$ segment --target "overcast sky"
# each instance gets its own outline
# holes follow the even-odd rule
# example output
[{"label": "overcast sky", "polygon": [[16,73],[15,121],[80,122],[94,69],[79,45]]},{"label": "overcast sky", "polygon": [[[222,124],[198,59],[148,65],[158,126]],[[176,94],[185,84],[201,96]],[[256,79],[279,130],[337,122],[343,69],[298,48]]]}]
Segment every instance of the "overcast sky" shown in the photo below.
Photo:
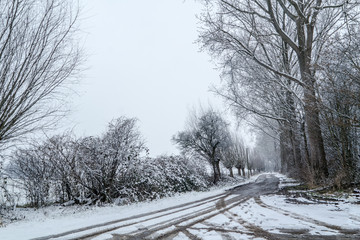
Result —
[{"label": "overcast sky", "polygon": [[83,0],[82,29],[85,39],[85,49],[89,56],[86,64],[87,68],[78,88],[79,96],[74,98],[72,107],[73,112],[69,117],[78,136],[98,135],[105,131],[106,126],[109,121],[120,116],[135,117],[139,119],[139,126],[150,150],[150,155],[154,156],[164,153],[176,153],[177,149],[170,141],[172,135],[183,129],[190,109],[201,104],[206,106],[209,102],[220,107],[221,100],[208,91],[210,85],[220,83],[219,74],[207,53],[199,51],[199,45],[195,43],[199,25],[196,16],[201,10],[201,5],[191,0],[186,1],[180,0]]}]

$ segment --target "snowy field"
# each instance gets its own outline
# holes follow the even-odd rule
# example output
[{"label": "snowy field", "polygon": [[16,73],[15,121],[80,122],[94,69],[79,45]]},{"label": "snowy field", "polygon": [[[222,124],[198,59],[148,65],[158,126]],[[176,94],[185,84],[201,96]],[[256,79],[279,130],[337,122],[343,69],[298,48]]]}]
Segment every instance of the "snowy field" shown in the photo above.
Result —
[{"label": "snowy field", "polygon": [[[114,236],[127,234],[131,235],[151,231],[150,239],[160,237],[169,232],[176,232],[172,235],[168,235],[174,239],[222,239],[258,239],[285,239],[289,236],[300,234],[307,236],[336,236],[340,235],[353,236],[360,233],[360,205],[352,203],[353,201],[340,201],[336,203],[322,204],[303,198],[290,199],[286,196],[276,194],[264,195],[247,198],[243,198],[233,194],[229,194],[228,187],[224,187],[205,192],[193,192],[162,199],[156,201],[120,206],[92,207],[48,207],[37,211],[29,210],[17,210],[26,218],[0,229],[0,240],[13,240],[30,239],[53,235],[53,239],[76,239],[87,234],[91,235],[95,232],[105,232],[97,235],[92,239],[109,239]],[[276,173],[280,181],[279,187],[298,184]],[[265,175],[262,180],[256,176],[243,183],[259,184],[274,175]],[[65,236],[56,234],[70,232]],[[183,227],[182,231],[173,231]],[[80,232],[75,229],[84,228]],[[94,225],[98,226],[86,228]]]}]

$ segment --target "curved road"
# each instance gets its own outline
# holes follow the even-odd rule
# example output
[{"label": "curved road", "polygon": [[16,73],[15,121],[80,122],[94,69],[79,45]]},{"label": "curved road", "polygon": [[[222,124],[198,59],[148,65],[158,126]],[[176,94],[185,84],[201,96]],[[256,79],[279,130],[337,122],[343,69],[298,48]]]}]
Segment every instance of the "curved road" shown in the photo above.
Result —
[{"label": "curved road", "polygon": [[[103,239],[126,240],[159,239],[189,239],[194,240],[211,238],[202,236],[195,233],[211,233],[212,239],[267,239],[272,240],[278,239],[282,240],[295,239],[360,239],[360,234],[358,230],[350,231],[346,231],[339,226],[335,226],[291,212],[268,205],[262,202],[260,196],[277,193],[278,189],[279,179],[273,175],[269,174],[264,174],[259,176],[255,182],[236,187],[224,193],[173,207],[121,219],[54,235],[37,238],[35,240],[56,239]],[[311,235],[308,231],[300,229],[289,229],[285,232],[277,233],[267,231],[247,221],[243,218],[233,209],[241,206],[251,198],[260,206],[301,221],[335,231],[336,234],[323,236],[315,235]]]}]

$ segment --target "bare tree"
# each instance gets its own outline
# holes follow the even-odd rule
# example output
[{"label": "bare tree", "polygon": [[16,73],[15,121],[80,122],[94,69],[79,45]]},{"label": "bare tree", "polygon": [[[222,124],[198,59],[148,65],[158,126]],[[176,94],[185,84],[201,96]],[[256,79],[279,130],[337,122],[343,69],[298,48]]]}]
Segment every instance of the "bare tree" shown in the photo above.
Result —
[{"label": "bare tree", "polygon": [[248,160],[252,163],[250,165],[252,166],[253,174],[257,171],[258,172],[262,172],[266,170],[265,162],[264,160],[257,151],[252,151],[249,158],[251,158]]},{"label": "bare tree", "polygon": [[229,171],[230,176],[234,178],[233,171],[233,167],[236,167],[238,170],[238,175],[241,176],[241,171],[244,177],[245,177],[246,156],[245,151],[245,146],[243,141],[239,136],[235,135],[231,135],[229,138],[228,143],[223,146],[220,151],[220,158],[223,164]]},{"label": "bare tree", "polygon": [[281,158],[279,157],[280,153],[279,148],[279,144],[277,140],[272,137],[261,132],[257,134],[256,140],[256,144],[254,148],[254,150],[264,162],[265,164],[265,169],[268,171],[280,171],[280,160]]},{"label": "bare tree", "polygon": [[220,173],[219,160],[220,162],[219,153],[221,148],[228,143],[229,139],[228,124],[221,116],[219,113],[211,109],[201,113],[198,115],[194,114],[193,118],[189,122],[186,130],[180,132],[173,137],[173,141],[186,153],[194,154],[208,161],[212,165],[213,169],[214,179],[214,183],[217,183],[221,177]]},{"label": "bare tree", "polygon": [[347,186],[355,182],[360,181],[359,176],[359,170],[360,157],[359,153],[360,147],[359,139],[360,117],[360,101],[359,97],[360,87],[360,32],[358,27],[350,27],[347,31],[337,35],[329,45],[324,54],[325,56],[321,62],[323,77],[322,75],[319,93],[323,110],[322,115],[324,123],[324,133],[326,150],[329,157],[329,169],[331,173],[335,178],[335,185],[340,186]]},{"label": "bare tree", "polygon": [[75,138],[71,132],[67,132],[60,135],[54,136],[48,139],[37,148],[42,152],[39,154],[39,158],[46,159],[51,167],[52,171],[52,176],[51,178],[55,194],[56,200],[61,203],[71,201],[78,201],[80,193],[79,189],[76,185],[76,178],[74,178],[78,165],[76,159],[78,148],[77,142]]},{"label": "bare tree", "polygon": [[51,181],[53,178],[55,169],[54,168],[49,160],[48,156],[42,154],[44,149],[42,145],[34,143],[32,148],[24,149],[20,149],[15,152],[12,156],[11,165],[8,171],[17,179],[20,179],[24,189],[26,190],[26,197],[30,202],[30,206],[36,207],[40,207],[45,205],[49,203],[48,199],[49,199],[51,185]]},{"label": "bare tree", "polygon": [[[244,109],[252,111],[265,117],[274,119],[293,124],[291,120],[296,110],[292,104],[293,98],[297,96],[303,107],[303,113],[305,129],[304,146],[308,152],[306,161],[296,158],[300,151],[295,148],[294,156],[297,163],[304,163],[308,164],[317,181],[321,181],[328,176],[328,169],[320,120],[320,112],[317,91],[318,70],[317,66],[322,55],[324,46],[334,34],[344,29],[348,24],[357,23],[358,7],[358,1],[339,0],[331,1],[310,1],[258,0],[220,0],[216,1],[206,1],[207,10],[202,19],[205,26],[200,36],[203,45],[207,48],[216,56],[220,56],[225,67],[230,70],[237,69],[240,64],[246,64],[259,71],[272,77],[262,79],[263,83],[266,79],[274,79],[278,87],[274,94],[282,93],[284,89],[292,94],[285,98],[293,110],[288,117],[276,113],[276,117],[260,110],[254,111],[250,104]],[[292,85],[301,89],[301,95],[296,94]],[[300,136],[293,135],[294,146],[300,145],[296,142]],[[240,77],[248,77],[247,73],[242,72]],[[290,129],[297,129],[289,125]],[[293,133],[289,132],[290,139]],[[256,98],[255,103],[260,100]],[[258,80],[258,77],[252,79]]]},{"label": "bare tree", "polygon": [[45,126],[47,122],[59,114],[59,95],[72,77],[77,73],[82,59],[82,55],[76,38],[77,26],[79,15],[78,7],[70,0],[5,0],[0,2],[0,112],[0,145],[3,145],[24,135]]}]

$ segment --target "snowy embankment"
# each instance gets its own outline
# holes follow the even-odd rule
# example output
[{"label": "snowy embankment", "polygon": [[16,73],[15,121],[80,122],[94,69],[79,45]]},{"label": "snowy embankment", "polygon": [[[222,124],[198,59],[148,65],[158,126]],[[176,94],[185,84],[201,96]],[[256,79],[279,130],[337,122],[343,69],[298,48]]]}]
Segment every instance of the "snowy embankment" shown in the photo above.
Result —
[{"label": "snowy embankment", "polygon": [[[0,227],[0,240],[15,240],[28,239],[70,231],[74,229],[85,227],[105,222],[109,222],[115,220],[153,211],[159,210],[194,201],[222,193],[234,186],[228,185],[220,187],[213,187],[210,191],[202,192],[192,192],[177,194],[174,196],[147,202],[143,202],[120,206],[115,205],[103,206],[99,207],[95,206],[69,206],[65,207],[59,206],[54,206],[37,209],[30,209],[20,208],[15,210],[14,214],[14,218],[22,218],[24,219],[11,223],[4,227]],[[240,184],[244,184],[255,181],[258,176],[254,176]]]},{"label": "snowy embankment", "polygon": [[[190,192],[150,202],[137,203],[125,206],[85,207],[50,207],[41,209],[37,211],[22,209],[16,210],[27,218],[9,225],[0,229],[0,239],[13,240],[29,239],[72,231],[68,233],[52,237],[59,239],[75,239],[86,234],[96,233],[95,239],[109,239],[114,235],[127,234],[131,235],[149,231],[149,239],[173,231],[173,239],[191,239],[195,237],[199,239],[220,239],[224,238],[245,239],[288,239],[293,236],[316,237],[320,239],[324,236],[360,236],[360,205],[355,203],[359,201],[357,195],[355,201],[351,197],[327,203],[295,195],[286,195],[278,194],[243,196],[237,191],[225,191],[231,187],[214,188],[207,192]],[[280,179],[279,188],[298,185],[298,183],[279,174],[265,174],[260,177],[255,176],[243,183],[254,182],[236,189],[246,190],[260,184],[267,184],[266,178],[274,179],[273,175]],[[81,229],[92,225],[91,228]],[[92,226],[98,224],[102,225]]]}]

